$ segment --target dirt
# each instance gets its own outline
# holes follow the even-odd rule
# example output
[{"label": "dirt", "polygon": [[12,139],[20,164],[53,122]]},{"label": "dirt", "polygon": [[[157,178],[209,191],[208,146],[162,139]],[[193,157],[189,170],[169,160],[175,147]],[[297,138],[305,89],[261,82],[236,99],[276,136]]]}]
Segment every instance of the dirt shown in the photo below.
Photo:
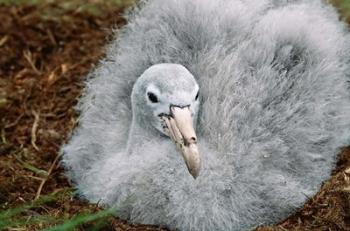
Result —
[{"label": "dirt", "polygon": [[[100,211],[97,205],[93,205],[73,196],[71,186],[59,164],[58,150],[61,144],[65,142],[77,122],[77,115],[74,110],[75,105],[83,87],[84,76],[93,68],[104,53],[104,46],[110,40],[113,26],[122,26],[125,22],[121,14],[125,7],[109,7],[99,6],[104,14],[99,14],[62,8],[59,4],[48,3],[34,6],[0,6],[0,168],[0,210],[4,211],[32,201],[45,195],[59,195],[56,200],[21,213],[19,219],[40,215],[64,219],[74,217],[77,213]],[[261,231],[266,230],[350,230],[350,148],[344,148],[340,155],[337,167],[329,181],[325,182],[319,193],[310,199],[301,210],[276,226],[257,228]],[[143,225],[133,225],[111,216],[101,230],[165,230],[159,227]],[[51,225],[43,222],[34,224],[26,223],[21,226],[22,230],[40,230]],[[89,225],[79,225],[78,230],[85,230]]]}]

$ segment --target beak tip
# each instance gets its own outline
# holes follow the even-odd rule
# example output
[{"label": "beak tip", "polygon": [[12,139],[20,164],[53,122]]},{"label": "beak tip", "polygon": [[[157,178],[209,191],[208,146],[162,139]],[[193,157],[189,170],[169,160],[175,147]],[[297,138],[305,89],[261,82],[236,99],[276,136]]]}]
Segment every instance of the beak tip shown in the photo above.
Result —
[{"label": "beak tip", "polygon": [[194,174],[191,174],[195,180],[197,179],[198,175]]},{"label": "beak tip", "polygon": [[197,180],[198,175],[199,177],[200,170],[198,169],[194,169],[190,170],[189,168],[189,172],[195,180],[196,178]]}]

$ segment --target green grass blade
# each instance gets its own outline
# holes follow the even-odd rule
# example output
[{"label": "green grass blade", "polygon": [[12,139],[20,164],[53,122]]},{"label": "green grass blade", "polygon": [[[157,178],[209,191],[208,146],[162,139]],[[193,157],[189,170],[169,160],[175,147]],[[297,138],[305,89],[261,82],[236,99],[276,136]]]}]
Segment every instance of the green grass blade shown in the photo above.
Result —
[{"label": "green grass blade", "polygon": [[116,210],[114,209],[109,209],[107,210],[101,211],[97,213],[93,214],[79,215],[69,220],[62,224],[51,228],[45,229],[45,231],[67,231],[72,230],[78,226],[83,224],[89,222],[97,221],[101,219],[104,219],[116,213]]}]

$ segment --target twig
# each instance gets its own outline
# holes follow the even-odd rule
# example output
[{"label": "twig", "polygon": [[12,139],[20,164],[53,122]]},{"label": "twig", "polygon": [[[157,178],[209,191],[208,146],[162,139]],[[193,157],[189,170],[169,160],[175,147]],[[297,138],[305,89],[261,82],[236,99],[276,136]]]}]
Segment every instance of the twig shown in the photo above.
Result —
[{"label": "twig", "polygon": [[3,144],[7,144],[7,142],[5,130],[3,127],[1,130],[1,140]]},{"label": "twig", "polygon": [[31,53],[28,49],[27,51],[24,51],[23,54],[24,57],[27,61],[33,70],[36,74],[40,75],[41,73],[37,68],[35,65],[35,61],[34,61]]},{"label": "twig", "polygon": [[36,134],[37,130],[40,117],[39,118],[39,113],[36,113],[33,109],[32,112],[34,116],[34,121],[31,132],[31,143],[35,150],[39,151],[39,149],[36,144],[36,138],[37,140]]},{"label": "twig", "polygon": [[51,31],[52,30],[47,29],[46,31],[48,36],[50,40],[54,46],[57,46],[57,43],[54,36]]},{"label": "twig", "polygon": [[43,178],[29,175],[24,175],[24,177],[32,178],[33,179],[41,181],[43,180]]},{"label": "twig", "polygon": [[9,37],[7,36],[9,35],[5,35],[4,37],[0,39],[0,47],[1,47],[7,42]]},{"label": "twig", "polygon": [[12,123],[7,124],[3,127],[6,129],[10,128],[17,125],[20,120],[24,115],[23,112],[21,115],[17,117],[15,121]]},{"label": "twig", "polygon": [[284,228],[284,227],[280,225],[277,227],[284,231],[286,231],[288,230]]},{"label": "twig", "polygon": [[61,155],[57,155],[53,162],[52,163],[47,173],[47,176],[44,178],[42,180],[37,190],[37,192],[34,200],[36,200],[40,197],[41,193],[42,190],[44,185],[48,179],[52,172],[55,167],[56,164],[60,156]]}]

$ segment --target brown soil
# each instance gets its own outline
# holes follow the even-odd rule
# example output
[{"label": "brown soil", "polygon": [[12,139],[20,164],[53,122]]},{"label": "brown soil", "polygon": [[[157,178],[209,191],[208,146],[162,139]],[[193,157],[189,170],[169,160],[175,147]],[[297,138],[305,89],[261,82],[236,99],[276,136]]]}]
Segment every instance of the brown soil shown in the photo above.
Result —
[{"label": "brown soil", "polygon": [[[0,6],[0,198],[0,210],[6,210],[34,200],[44,195],[59,195],[56,200],[21,213],[22,218],[28,218],[37,215],[46,215],[57,218],[68,219],[79,213],[99,211],[98,207],[73,197],[71,187],[58,163],[58,150],[76,124],[77,115],[73,108],[81,91],[84,77],[104,53],[103,47],[111,36],[112,25],[121,25],[125,23],[120,14],[124,8],[99,6],[104,13],[95,15],[89,12],[63,9],[60,5],[51,3],[34,6]],[[336,169],[331,179],[324,184],[320,192],[315,196],[296,214],[274,227],[262,227],[257,230],[350,230],[350,147],[343,150]],[[140,225],[131,225],[117,218],[110,217],[102,230],[163,230],[159,227]],[[41,230],[49,225],[45,223],[22,225],[23,230]],[[85,230],[88,225],[81,225],[78,230]]]}]

